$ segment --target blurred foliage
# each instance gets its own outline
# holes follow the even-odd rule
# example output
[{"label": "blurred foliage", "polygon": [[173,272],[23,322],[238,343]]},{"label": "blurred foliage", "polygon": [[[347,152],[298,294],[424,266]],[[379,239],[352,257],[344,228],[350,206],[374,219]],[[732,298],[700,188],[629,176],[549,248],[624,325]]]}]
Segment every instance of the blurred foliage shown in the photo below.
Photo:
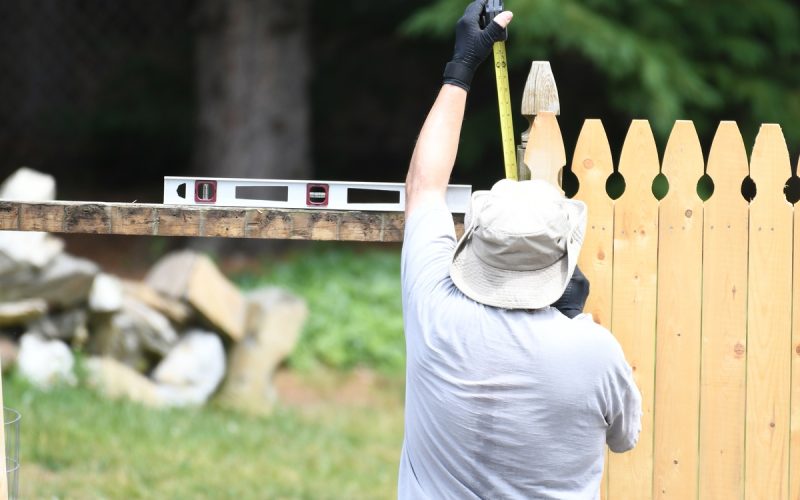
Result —
[{"label": "blurred foliage", "polygon": [[[602,81],[587,80],[585,71],[555,73],[559,89],[575,85],[586,88],[602,85],[605,99],[613,108],[630,116],[650,119],[657,134],[663,138],[676,119],[694,119],[703,136],[720,118],[738,119],[749,132],[761,122],[778,122],[795,135],[800,131],[800,73],[796,69],[800,56],[800,6],[791,0],[735,1],[701,1],[675,0],[648,2],[635,0],[510,0],[504,4],[516,14],[510,30],[509,55],[511,65],[526,65],[529,61],[546,59],[555,62],[565,58],[583,60],[589,74],[598,75]],[[465,0],[438,0],[412,16],[403,29],[409,34],[451,37],[453,25],[465,5]],[[572,112],[580,103],[562,98],[562,111]]]},{"label": "blurred foliage", "polygon": [[309,369],[319,364],[338,369],[345,369],[360,365],[366,366],[390,373],[397,373],[403,370],[405,357],[400,284],[400,259],[398,250],[355,250],[348,247],[317,244],[310,249],[290,254],[286,259],[265,261],[262,272],[234,277],[234,281],[246,289],[261,286],[278,286],[287,288],[307,300],[310,314],[300,341],[289,361],[294,368]]}]

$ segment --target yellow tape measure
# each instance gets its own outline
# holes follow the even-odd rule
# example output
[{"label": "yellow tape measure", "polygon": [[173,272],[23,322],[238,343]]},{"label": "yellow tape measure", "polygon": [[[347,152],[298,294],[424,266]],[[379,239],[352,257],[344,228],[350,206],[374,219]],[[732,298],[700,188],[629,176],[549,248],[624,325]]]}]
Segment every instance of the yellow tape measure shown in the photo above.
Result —
[{"label": "yellow tape measure", "polygon": [[501,133],[506,178],[510,179],[517,180],[517,166],[516,151],[513,124],[513,118],[511,108],[511,102],[505,41],[495,42],[493,47],[498,98]]}]

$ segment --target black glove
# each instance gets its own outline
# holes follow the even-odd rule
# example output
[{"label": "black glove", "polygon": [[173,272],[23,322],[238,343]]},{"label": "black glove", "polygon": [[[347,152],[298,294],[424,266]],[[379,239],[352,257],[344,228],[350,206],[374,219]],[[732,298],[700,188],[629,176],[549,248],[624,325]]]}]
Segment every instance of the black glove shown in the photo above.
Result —
[{"label": "black glove", "polygon": [[505,40],[507,31],[495,21],[490,22],[486,28],[481,29],[481,15],[488,0],[476,0],[469,4],[456,26],[456,37],[455,48],[452,60],[446,65],[444,73],[444,83],[455,85],[469,91],[472,79],[477,68],[488,56],[495,42]]},{"label": "black glove", "polygon": [[570,319],[582,313],[589,293],[590,285],[588,280],[576,265],[576,267],[573,274],[562,296],[552,305]]}]

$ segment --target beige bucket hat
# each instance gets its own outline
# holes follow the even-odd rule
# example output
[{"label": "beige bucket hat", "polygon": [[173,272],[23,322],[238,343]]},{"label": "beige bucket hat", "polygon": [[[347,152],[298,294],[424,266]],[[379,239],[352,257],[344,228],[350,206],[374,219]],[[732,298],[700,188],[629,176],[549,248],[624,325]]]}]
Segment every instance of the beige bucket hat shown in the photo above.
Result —
[{"label": "beige bucket hat", "polygon": [[554,186],[541,180],[517,181],[503,179],[496,183],[490,191],[476,191],[473,195],[465,217],[465,232],[456,247],[450,270],[452,281],[468,297],[478,302],[491,306],[510,309],[538,309],[551,305],[560,298],[568,284],[576,265],[584,237],[587,217],[587,208],[583,202],[568,199]]}]

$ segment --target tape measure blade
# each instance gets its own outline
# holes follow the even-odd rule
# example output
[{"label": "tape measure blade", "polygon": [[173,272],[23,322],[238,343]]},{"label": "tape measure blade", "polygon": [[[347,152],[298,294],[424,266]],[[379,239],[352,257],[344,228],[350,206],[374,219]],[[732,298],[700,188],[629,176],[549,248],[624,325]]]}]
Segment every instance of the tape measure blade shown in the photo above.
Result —
[{"label": "tape measure blade", "polygon": [[516,150],[514,139],[513,122],[507,59],[505,43],[501,41],[494,44],[493,49],[495,65],[495,74],[497,86],[502,148],[503,152],[506,178],[517,180],[517,173]]}]

